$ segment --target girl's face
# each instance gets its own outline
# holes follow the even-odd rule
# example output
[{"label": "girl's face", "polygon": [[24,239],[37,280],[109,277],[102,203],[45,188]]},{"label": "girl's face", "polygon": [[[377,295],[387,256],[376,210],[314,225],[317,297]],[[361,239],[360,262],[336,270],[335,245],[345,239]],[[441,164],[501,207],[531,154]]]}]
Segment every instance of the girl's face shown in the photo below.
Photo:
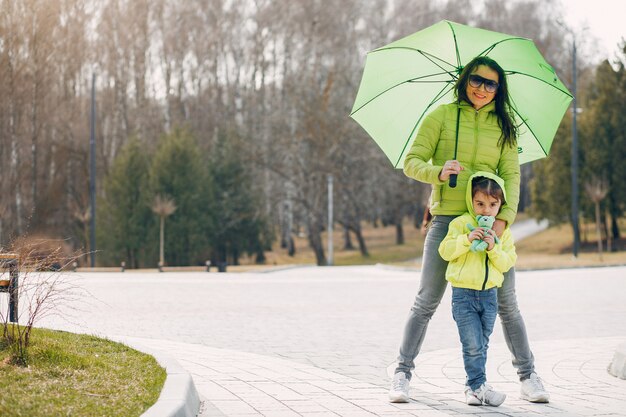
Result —
[{"label": "girl's face", "polygon": [[491,216],[496,216],[499,212],[501,204],[501,200],[491,196],[479,191],[477,191],[472,198],[473,208],[476,215]]},{"label": "girl's face", "polygon": [[[490,84],[493,86],[492,82],[495,82],[497,87],[499,81],[499,77],[496,71],[485,65],[480,65],[470,74],[470,79],[467,84],[466,91],[467,96],[476,110],[478,110],[491,102],[495,97],[497,89],[495,90],[487,85],[485,84]],[[476,85],[479,82],[478,87],[474,87],[472,84]],[[472,78],[474,78],[475,82],[472,82]],[[473,76],[479,76],[477,77],[471,77]]]}]

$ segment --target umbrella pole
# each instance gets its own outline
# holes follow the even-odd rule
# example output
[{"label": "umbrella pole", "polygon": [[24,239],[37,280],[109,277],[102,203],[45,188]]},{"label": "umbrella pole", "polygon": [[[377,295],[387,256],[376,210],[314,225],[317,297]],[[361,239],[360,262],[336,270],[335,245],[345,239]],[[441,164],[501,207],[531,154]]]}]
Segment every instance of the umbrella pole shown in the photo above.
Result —
[{"label": "umbrella pole", "polygon": [[[456,131],[455,141],[454,160],[458,159],[457,158],[458,142],[459,129],[460,113],[460,103],[459,101],[457,110]],[[450,177],[449,184],[450,188],[455,188],[457,184],[457,174],[451,174]]]}]

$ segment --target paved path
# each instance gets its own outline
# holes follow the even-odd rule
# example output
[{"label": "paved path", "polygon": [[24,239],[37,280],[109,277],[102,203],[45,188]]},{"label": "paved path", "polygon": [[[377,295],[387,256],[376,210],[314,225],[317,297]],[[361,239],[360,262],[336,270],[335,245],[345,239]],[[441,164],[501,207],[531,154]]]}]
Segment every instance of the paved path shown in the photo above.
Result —
[{"label": "paved path", "polygon": [[493,384],[510,396],[501,408],[466,407],[461,401],[463,373],[458,338],[449,309],[449,290],[432,321],[416,371],[412,404],[387,404],[388,367],[394,361],[405,319],[417,287],[419,273],[375,267],[314,268],[310,267],[265,274],[163,273],[91,273],[76,277],[76,283],[90,292],[95,300],[80,306],[82,311],[70,322],[50,319],[41,325],[103,335],[120,335],[144,338],[143,344],[172,353],[193,376],[199,392],[207,401],[202,416],[227,415],[303,416],[412,415],[431,416],[452,415],[575,416],[626,415],[626,381],[609,376],[606,370],[617,344],[626,342],[626,267],[518,272],[518,294],[540,373],[554,397],[550,405],[534,405],[516,399],[518,387],[498,324],[492,338],[488,375]]},{"label": "paved path", "polygon": [[547,229],[548,225],[549,225],[547,220],[538,221],[535,219],[527,219],[525,220],[518,221],[511,225],[511,232],[515,242],[517,242],[528,237]]}]

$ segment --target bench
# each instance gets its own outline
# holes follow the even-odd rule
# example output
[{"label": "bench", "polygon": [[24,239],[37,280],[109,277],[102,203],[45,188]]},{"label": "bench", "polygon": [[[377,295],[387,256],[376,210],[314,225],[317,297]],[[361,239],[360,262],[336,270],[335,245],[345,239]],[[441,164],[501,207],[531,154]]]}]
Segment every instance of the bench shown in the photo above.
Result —
[{"label": "bench", "polygon": [[18,281],[19,277],[18,270],[18,255],[11,253],[2,253],[0,256],[0,268],[2,268],[9,271],[9,279],[4,279],[5,277],[0,276],[0,292],[4,292],[8,293],[9,299],[9,321],[15,323],[18,321]]}]

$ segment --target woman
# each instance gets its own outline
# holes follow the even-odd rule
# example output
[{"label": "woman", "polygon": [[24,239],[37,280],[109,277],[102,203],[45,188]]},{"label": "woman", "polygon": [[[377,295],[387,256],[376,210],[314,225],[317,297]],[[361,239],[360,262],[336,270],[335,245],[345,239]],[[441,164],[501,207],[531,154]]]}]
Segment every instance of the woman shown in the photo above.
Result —
[{"label": "woman", "polygon": [[[397,365],[389,394],[390,402],[409,402],[409,382],[415,359],[423,341],[428,323],[440,302],[446,289],[445,273],[447,264],[439,254],[438,249],[448,230],[449,223],[467,210],[465,198],[468,180],[477,170],[496,174],[504,180],[507,202],[502,208],[493,227],[497,235],[501,236],[507,224],[512,224],[515,218],[519,199],[520,171],[516,144],[517,130],[510,113],[510,104],[504,71],[493,59],[483,56],[475,58],[464,67],[455,86],[456,102],[439,107],[426,117],[404,162],[404,171],[406,175],[419,181],[432,184],[430,211],[434,217],[425,241],[420,286],[406,324]],[[513,363],[521,382],[521,397],[532,402],[549,402],[549,395],[534,370],[534,358],[530,349],[524,322],[518,308],[515,291],[515,271],[513,267],[505,276],[503,285],[498,290],[498,311],[503,327],[506,342],[513,356]],[[458,185],[453,188],[447,183],[452,175],[458,175]]]}]

